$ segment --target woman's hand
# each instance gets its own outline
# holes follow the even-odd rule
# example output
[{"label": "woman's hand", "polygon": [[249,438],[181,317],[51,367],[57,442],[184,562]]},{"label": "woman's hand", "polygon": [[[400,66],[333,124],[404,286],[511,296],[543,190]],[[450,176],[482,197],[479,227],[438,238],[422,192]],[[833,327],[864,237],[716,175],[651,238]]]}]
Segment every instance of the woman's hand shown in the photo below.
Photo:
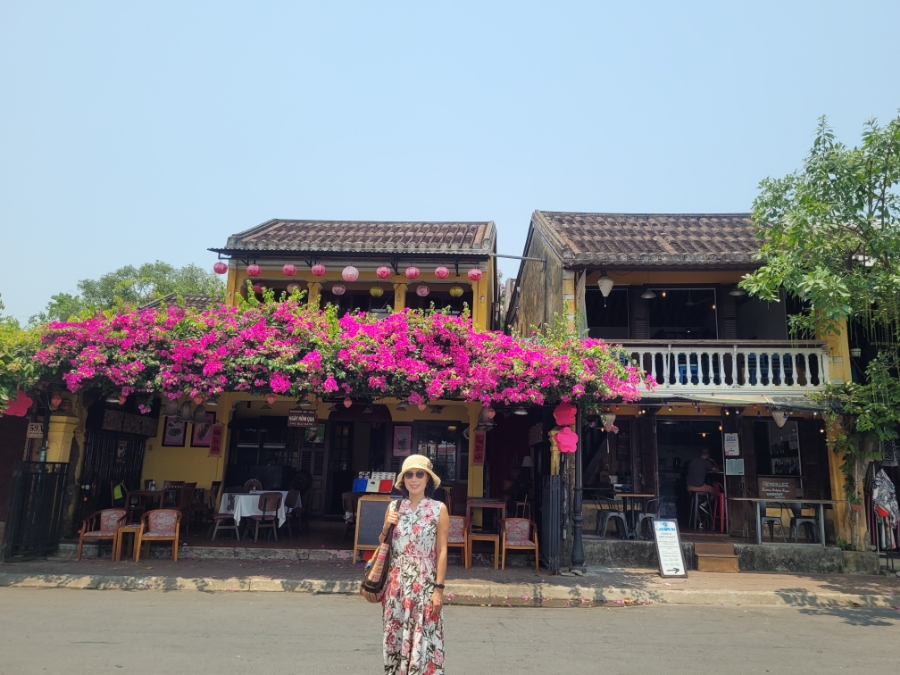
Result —
[{"label": "woman's hand", "polygon": [[439,589],[435,589],[429,601],[429,606],[425,609],[430,615],[433,620],[437,620],[439,618],[443,605],[443,592]]},{"label": "woman's hand", "polygon": [[399,521],[400,516],[399,512],[393,511],[389,511],[386,518],[385,524],[383,530],[384,531],[391,525],[396,525]]}]

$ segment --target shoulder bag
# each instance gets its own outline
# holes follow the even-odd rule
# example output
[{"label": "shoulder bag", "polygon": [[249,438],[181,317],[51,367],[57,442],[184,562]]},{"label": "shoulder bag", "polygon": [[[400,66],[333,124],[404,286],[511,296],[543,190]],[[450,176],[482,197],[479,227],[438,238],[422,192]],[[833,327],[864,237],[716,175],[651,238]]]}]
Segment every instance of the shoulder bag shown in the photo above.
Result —
[{"label": "shoulder bag", "polygon": [[[365,573],[360,589],[360,593],[369,603],[377,603],[381,602],[390,568],[392,545],[395,525],[392,524],[388,529],[383,543],[379,545],[365,569]],[[396,500],[389,505],[395,512],[399,510],[400,500]]]}]

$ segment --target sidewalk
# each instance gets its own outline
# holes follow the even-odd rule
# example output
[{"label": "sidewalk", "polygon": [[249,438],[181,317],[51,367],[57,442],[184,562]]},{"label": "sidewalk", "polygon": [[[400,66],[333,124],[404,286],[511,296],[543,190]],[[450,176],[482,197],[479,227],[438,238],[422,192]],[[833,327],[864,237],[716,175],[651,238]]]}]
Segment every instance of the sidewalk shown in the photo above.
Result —
[{"label": "sidewalk", "polygon": [[[583,576],[553,576],[520,567],[500,571],[489,567],[474,567],[468,570],[456,565],[448,566],[446,600],[449,605],[580,607],[657,604],[702,605],[755,605],[824,608],[853,607],[900,607],[900,577],[837,575],[799,575],[754,573],[722,574],[691,571],[687,579],[663,579],[653,570],[586,568]],[[179,562],[155,558],[138,563],[94,558],[80,561],[54,560],[0,564],[0,587],[143,590],[225,592],[295,592],[357,594],[363,565],[342,561],[253,560],[180,558]]]}]

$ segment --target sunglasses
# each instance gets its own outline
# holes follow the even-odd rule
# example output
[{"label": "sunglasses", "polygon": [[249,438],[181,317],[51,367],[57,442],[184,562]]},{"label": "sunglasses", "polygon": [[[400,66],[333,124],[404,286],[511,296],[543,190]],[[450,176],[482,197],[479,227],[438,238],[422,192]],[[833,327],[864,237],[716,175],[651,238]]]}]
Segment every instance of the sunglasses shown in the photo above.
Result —
[{"label": "sunglasses", "polygon": [[418,471],[408,471],[404,474],[404,478],[409,479],[415,478],[419,479],[423,479],[427,473],[420,470]]}]

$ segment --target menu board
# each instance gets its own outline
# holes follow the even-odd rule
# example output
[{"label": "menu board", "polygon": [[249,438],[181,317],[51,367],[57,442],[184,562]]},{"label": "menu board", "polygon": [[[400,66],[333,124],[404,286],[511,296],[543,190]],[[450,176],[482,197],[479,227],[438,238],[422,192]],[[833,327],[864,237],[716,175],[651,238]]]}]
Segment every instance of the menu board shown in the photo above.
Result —
[{"label": "menu board", "polygon": [[777,477],[758,477],[758,484],[759,497],[774,500],[782,500],[802,497],[802,489],[799,477],[779,476]]},{"label": "menu board", "polygon": [[358,502],[356,518],[356,527],[353,558],[355,564],[359,550],[376,550],[379,545],[379,537],[384,525],[384,517],[392,498],[386,495],[367,495],[360,498]]},{"label": "menu board", "polygon": [[659,564],[659,572],[661,577],[686,577],[687,573],[676,519],[653,519],[654,536]]}]

